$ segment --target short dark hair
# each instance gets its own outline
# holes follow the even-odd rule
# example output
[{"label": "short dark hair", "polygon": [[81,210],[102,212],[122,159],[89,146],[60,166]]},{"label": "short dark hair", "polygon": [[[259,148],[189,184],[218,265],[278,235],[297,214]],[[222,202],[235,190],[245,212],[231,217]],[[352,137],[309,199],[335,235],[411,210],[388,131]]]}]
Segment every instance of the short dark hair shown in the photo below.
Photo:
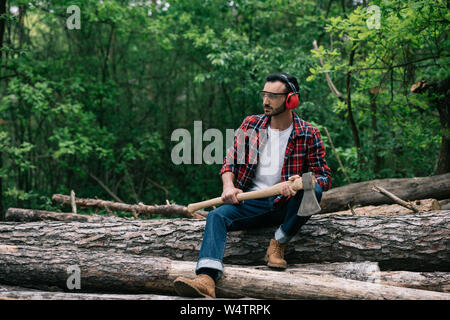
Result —
[{"label": "short dark hair", "polygon": [[[293,91],[286,80],[285,77],[289,80],[290,83],[293,84],[297,92],[299,91],[299,85],[297,79],[293,76],[284,72],[280,72],[282,73],[275,73],[269,74],[266,78],[266,82],[272,82],[279,81],[285,84],[285,86],[287,90],[287,92],[291,92]],[[285,76],[284,78],[283,75]]]}]

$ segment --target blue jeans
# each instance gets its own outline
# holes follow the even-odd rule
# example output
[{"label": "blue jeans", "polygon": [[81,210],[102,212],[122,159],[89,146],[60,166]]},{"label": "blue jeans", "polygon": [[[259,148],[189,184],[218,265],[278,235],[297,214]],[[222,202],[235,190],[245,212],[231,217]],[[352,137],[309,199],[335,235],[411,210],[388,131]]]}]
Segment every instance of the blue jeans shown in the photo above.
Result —
[{"label": "blue jeans", "polygon": [[[226,245],[227,231],[234,231],[275,226],[279,226],[274,235],[274,239],[282,243],[287,243],[300,229],[308,220],[311,217],[302,217],[297,215],[303,196],[303,191],[298,191],[296,195],[290,198],[283,206],[276,208],[272,205],[275,197],[270,197],[252,200],[247,200],[238,204],[225,204],[214,210],[208,214],[201,248],[199,253],[198,262],[196,268],[196,274],[200,274],[202,268],[212,269],[216,270],[216,281],[222,276],[223,268],[222,262]],[[320,202],[322,195],[322,190],[319,184],[316,183],[315,190],[318,202]]]}]

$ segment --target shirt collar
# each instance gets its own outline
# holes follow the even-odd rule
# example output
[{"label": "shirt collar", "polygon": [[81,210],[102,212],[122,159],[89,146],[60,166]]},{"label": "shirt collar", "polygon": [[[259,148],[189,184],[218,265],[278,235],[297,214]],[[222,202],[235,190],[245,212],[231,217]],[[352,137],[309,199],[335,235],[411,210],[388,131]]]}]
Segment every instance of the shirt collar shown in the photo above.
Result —
[{"label": "shirt collar", "polygon": [[[295,112],[291,111],[293,115],[293,123],[294,127],[292,131],[291,137],[294,138],[301,135],[302,130],[303,131],[304,127],[300,118]],[[270,118],[272,117],[264,115],[264,117],[260,128],[264,129],[268,128],[269,122],[270,124]]]}]

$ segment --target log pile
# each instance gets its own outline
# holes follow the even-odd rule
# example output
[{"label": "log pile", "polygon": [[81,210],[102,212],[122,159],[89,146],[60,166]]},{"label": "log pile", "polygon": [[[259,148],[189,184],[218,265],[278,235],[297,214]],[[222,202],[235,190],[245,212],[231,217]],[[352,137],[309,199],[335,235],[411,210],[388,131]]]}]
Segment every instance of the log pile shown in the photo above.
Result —
[{"label": "log pile", "polygon": [[[46,249],[33,246],[0,246],[3,261],[0,265],[0,282],[7,284],[14,278],[14,285],[38,286],[42,288],[49,286],[63,288],[67,282],[67,266],[75,265],[80,266],[85,291],[90,292],[115,291],[118,287],[122,292],[135,293],[153,293],[174,294],[172,283],[179,275],[194,277],[195,261],[178,261],[155,256],[144,256],[112,253],[82,249],[73,250],[65,248]],[[240,266],[226,266],[226,271],[217,284],[216,292],[219,297],[234,298],[250,297],[266,299],[424,299],[450,299],[450,294],[434,291],[414,289],[346,279],[327,275],[318,275],[305,272],[289,273],[280,276],[280,272],[262,270]],[[4,267],[14,264],[14,268]]]},{"label": "log pile", "polygon": [[395,202],[391,199],[387,198],[383,195],[372,190],[373,186],[380,186],[388,190],[400,198],[407,201],[432,198],[439,200],[450,199],[450,173],[428,177],[392,179],[381,179],[356,183],[341,187],[331,189],[324,193],[321,201],[322,213],[332,212],[346,210],[351,206],[362,205],[360,206],[373,205],[391,204]]},{"label": "log pile", "polygon": [[[448,250],[450,215],[448,209],[417,214],[395,215],[368,215],[364,216],[344,215],[316,215],[312,217],[297,236],[292,239],[286,250],[286,257],[290,263],[348,262],[377,261],[383,270],[429,271],[449,271],[450,251]],[[80,249],[85,248],[118,253],[159,256],[177,260],[196,261],[199,252],[206,220],[186,219],[129,220],[121,219],[117,221],[93,222],[60,222],[53,221],[20,223],[14,222],[5,222],[0,225],[0,243],[16,245],[34,245],[46,248],[62,247]],[[231,232],[228,237],[224,263],[250,265],[262,265],[265,252],[276,227],[245,231]]]},{"label": "log pile", "polygon": [[[399,205],[384,196],[384,202],[379,199],[380,194],[372,190],[373,203],[367,202],[367,196],[342,201],[343,194],[338,194],[342,204],[312,217],[287,246],[286,256],[289,266],[285,272],[274,271],[264,265],[263,256],[276,227],[229,233],[224,260],[224,274],[217,284],[216,291],[217,298],[248,299],[418,299],[450,299],[450,210],[442,210],[442,206],[449,197],[450,175],[441,175],[436,178],[441,188],[439,195],[429,194],[421,200]],[[177,276],[194,277],[195,266],[203,235],[206,212],[189,216],[185,214],[185,207],[163,207],[171,217],[175,214],[185,217],[153,220],[127,219],[110,216],[89,215],[17,208],[9,208],[5,216],[7,221],[0,223],[0,299],[100,299],[168,300],[184,298],[176,296],[172,283]],[[153,213],[159,206],[144,206],[140,204],[127,207],[139,216]],[[376,180],[359,191],[360,196],[376,185],[393,191],[393,186]],[[126,205],[99,200],[99,204],[109,210],[125,210]],[[80,208],[93,205],[93,201],[78,199],[76,203]],[[67,196],[54,195],[55,200],[70,206]],[[402,194],[401,198],[408,201],[417,200],[413,196]],[[331,194],[322,206],[330,209]],[[399,182],[414,186],[411,180]],[[412,191],[417,193],[420,187],[416,185]]]}]

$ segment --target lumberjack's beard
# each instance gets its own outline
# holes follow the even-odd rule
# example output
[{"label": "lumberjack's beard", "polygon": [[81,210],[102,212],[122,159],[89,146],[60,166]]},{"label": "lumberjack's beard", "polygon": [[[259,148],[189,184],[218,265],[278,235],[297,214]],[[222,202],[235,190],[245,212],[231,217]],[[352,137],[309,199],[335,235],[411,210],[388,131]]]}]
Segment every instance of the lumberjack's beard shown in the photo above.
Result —
[{"label": "lumberjack's beard", "polygon": [[280,107],[276,108],[273,107],[269,105],[264,105],[264,108],[268,108],[269,109],[264,109],[264,113],[269,116],[274,116],[278,115],[282,113],[286,110],[286,106],[284,102]]}]

